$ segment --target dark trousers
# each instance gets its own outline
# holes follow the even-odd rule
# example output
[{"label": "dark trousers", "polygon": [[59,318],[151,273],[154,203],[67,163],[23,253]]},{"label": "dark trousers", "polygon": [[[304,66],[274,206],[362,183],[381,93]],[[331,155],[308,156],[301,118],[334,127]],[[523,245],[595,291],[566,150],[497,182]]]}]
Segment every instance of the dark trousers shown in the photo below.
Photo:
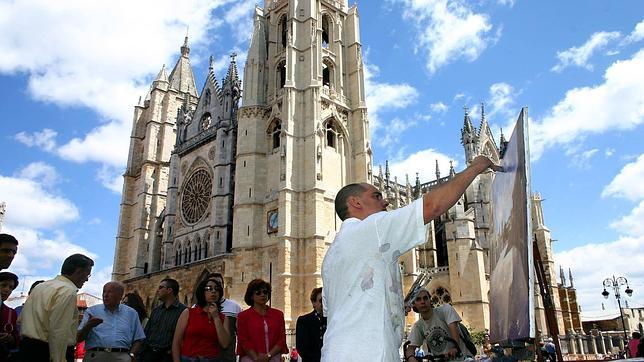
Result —
[{"label": "dark trousers", "polygon": [[144,349],[142,357],[142,362],[172,362],[172,357],[171,350],[161,350],[153,348],[148,346]]},{"label": "dark trousers", "polygon": [[20,342],[20,351],[17,360],[23,362],[49,362],[50,360],[49,346],[47,342],[42,341],[24,336],[23,336]]}]

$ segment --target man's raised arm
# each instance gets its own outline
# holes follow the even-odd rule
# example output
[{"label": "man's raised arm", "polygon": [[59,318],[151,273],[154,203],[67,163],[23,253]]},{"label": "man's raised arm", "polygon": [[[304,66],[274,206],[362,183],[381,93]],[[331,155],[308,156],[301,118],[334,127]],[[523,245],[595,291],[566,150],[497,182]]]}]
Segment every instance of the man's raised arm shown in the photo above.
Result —
[{"label": "man's raised arm", "polygon": [[493,164],[491,160],[485,156],[477,156],[466,169],[459,173],[452,179],[436,188],[428,192],[423,195],[423,218],[425,224],[438,217],[444,213],[455,204],[471,183],[477,176],[489,168],[495,171],[500,171],[501,167]]}]

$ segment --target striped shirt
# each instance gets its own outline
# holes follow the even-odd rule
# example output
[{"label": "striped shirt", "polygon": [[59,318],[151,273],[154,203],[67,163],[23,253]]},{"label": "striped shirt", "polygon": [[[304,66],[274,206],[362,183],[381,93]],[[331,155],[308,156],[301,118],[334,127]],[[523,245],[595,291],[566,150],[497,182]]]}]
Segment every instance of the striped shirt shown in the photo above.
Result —
[{"label": "striped shirt", "polygon": [[150,347],[162,349],[170,349],[172,346],[172,341],[178,318],[186,307],[185,305],[176,300],[175,302],[167,308],[165,306],[165,302],[153,309],[148,322],[145,328],[145,334],[147,337],[147,343]]}]

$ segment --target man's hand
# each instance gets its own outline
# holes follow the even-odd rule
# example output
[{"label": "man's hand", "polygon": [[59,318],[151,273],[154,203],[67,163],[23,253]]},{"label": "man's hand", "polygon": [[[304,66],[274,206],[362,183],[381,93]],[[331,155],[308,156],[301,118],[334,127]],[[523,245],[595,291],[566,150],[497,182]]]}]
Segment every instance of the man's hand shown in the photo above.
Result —
[{"label": "man's hand", "polygon": [[458,349],[456,348],[450,348],[447,353],[447,355],[451,358],[453,358],[457,356],[458,354]]},{"label": "man's hand", "polygon": [[493,163],[488,157],[483,155],[478,155],[480,156],[475,157],[472,162],[471,165],[478,166],[480,166],[482,171],[483,171],[488,168],[492,169],[494,171],[502,171],[502,167]]},{"label": "man's hand", "polygon": [[93,317],[90,313],[89,316],[86,326],[91,329],[92,329],[97,326],[103,322],[103,319],[97,317]]}]

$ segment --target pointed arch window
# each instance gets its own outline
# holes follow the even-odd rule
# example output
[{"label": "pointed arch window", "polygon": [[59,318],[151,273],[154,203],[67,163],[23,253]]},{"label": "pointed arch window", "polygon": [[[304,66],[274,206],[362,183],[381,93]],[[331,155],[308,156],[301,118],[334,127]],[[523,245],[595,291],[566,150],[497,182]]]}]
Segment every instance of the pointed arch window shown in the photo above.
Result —
[{"label": "pointed arch window", "polygon": [[207,108],[210,104],[211,100],[211,93],[210,89],[206,89],[206,90],[204,93],[202,107],[203,109]]},{"label": "pointed arch window", "polygon": [[194,245],[193,248],[193,260],[195,261],[199,260],[198,257],[198,253],[197,255],[198,250],[196,245]]},{"label": "pointed arch window", "polygon": [[272,149],[276,149],[280,147],[281,137],[281,121],[276,119],[277,120],[274,120],[270,127],[268,132],[271,139]]},{"label": "pointed arch window", "polygon": [[284,88],[286,80],[286,63],[287,62],[284,61],[280,62],[277,71],[278,75],[278,79],[279,89]]},{"label": "pointed arch window", "polygon": [[190,263],[191,261],[191,257],[190,248],[188,247],[187,246],[184,252],[185,257],[184,258],[184,263]]},{"label": "pointed arch window", "polygon": [[337,140],[338,132],[334,120],[329,120],[326,124],[326,131],[325,129],[326,137],[326,144],[328,147],[337,148]]},{"label": "pointed arch window", "polygon": [[206,242],[208,241],[204,242],[204,258],[207,258],[208,256],[208,242]]},{"label": "pointed arch window", "polygon": [[287,18],[285,14],[280,18],[279,24],[281,37],[281,44],[283,48],[286,48],[288,39],[288,35]]},{"label": "pointed arch window", "polygon": [[328,15],[324,14],[322,17],[322,47],[326,49],[327,48],[329,47],[330,41],[330,18]]},{"label": "pointed arch window", "polygon": [[322,80],[323,86],[333,89],[334,87],[334,67],[332,63],[327,59],[323,61],[322,66]]}]

